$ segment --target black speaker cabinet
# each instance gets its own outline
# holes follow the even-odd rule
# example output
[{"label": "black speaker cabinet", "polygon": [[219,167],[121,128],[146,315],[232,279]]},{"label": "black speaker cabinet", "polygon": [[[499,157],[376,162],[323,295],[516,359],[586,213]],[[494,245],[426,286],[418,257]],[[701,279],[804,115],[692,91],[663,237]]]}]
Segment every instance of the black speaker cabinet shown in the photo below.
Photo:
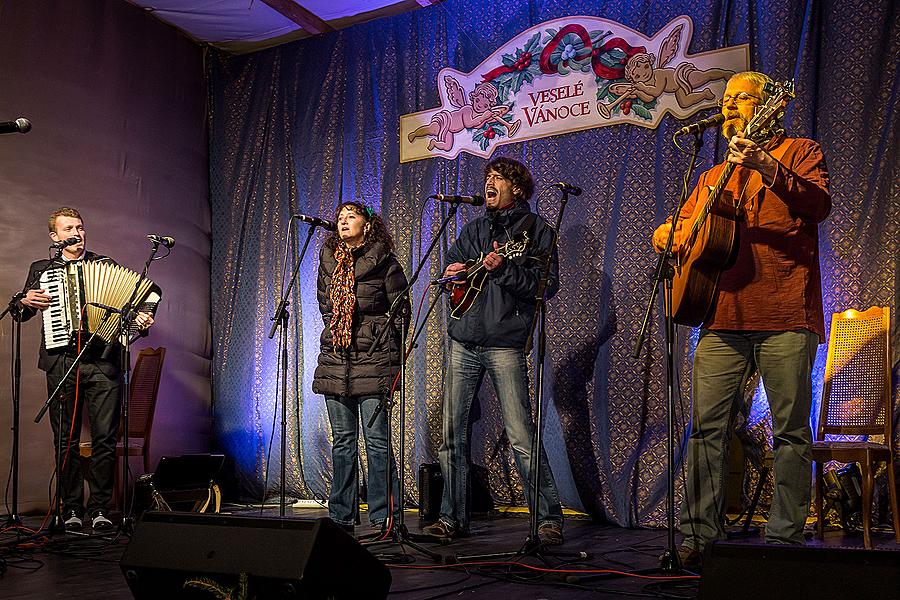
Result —
[{"label": "black speaker cabinet", "polygon": [[443,477],[438,463],[422,463],[419,468],[419,516],[423,523],[432,523],[439,520],[443,489]]},{"label": "black speaker cabinet", "polygon": [[[389,571],[352,537],[327,518],[309,521],[150,511],[144,514],[120,562],[120,566],[134,597],[138,599],[165,598],[208,599],[231,590],[231,598],[342,600],[364,598],[385,599],[392,580]],[[247,586],[247,594],[239,595],[239,586]]]},{"label": "black speaker cabinet", "polygon": [[717,542],[707,547],[699,589],[699,599],[757,600],[764,596],[794,600],[817,600],[855,598],[900,598],[900,551],[818,546],[794,546]]}]

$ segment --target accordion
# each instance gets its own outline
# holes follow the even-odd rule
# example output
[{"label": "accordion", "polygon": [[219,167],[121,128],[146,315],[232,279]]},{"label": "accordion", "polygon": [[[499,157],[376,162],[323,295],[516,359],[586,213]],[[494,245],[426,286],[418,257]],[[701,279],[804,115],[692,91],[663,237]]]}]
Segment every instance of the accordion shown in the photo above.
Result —
[{"label": "accordion", "polygon": [[[43,311],[44,340],[47,350],[69,345],[80,324],[83,331],[96,335],[109,345],[120,332],[121,314],[95,305],[100,304],[120,311],[134,294],[132,309],[136,312],[154,313],[161,297],[161,289],[149,280],[144,278],[135,294],[135,287],[141,277],[138,273],[107,260],[72,261],[59,268],[48,269],[40,278],[40,285],[51,298],[50,307]],[[128,332],[122,331],[120,340],[123,344],[138,333],[138,325],[132,321]]]}]

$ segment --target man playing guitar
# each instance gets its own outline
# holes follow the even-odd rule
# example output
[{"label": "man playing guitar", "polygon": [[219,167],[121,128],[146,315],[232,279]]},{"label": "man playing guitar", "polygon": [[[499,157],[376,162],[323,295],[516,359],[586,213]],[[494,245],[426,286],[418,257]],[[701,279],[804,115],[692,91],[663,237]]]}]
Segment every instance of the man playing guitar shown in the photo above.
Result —
[{"label": "man playing guitar", "polygon": [[[758,369],[764,384],[773,420],[775,492],[766,531],[767,543],[803,544],[803,530],[810,501],[811,437],[809,418],[812,401],[811,372],[818,344],[825,339],[818,248],[818,226],[830,213],[829,177],[821,147],[810,139],[785,137],[778,118],[753,141],[747,130],[769,99],[772,80],[762,73],[743,72],[729,79],[723,99],[723,135],[728,141],[726,161],[704,172],[681,212],[673,244],[680,266],[692,251],[690,235],[701,207],[728,163],[736,165],[717,202],[724,203],[736,218],[734,248],[713,290],[711,307],[705,313],[692,365],[693,408],[687,458],[687,480],[681,514],[681,532],[686,536],[678,554],[684,567],[698,567],[703,547],[710,541],[724,538],[724,483],[731,424],[746,381],[753,369]],[[667,222],[655,230],[652,243],[658,251],[664,248],[672,225]]]},{"label": "man playing guitar", "polygon": [[[440,521],[425,528],[425,533],[446,539],[466,535],[469,529],[468,478],[470,451],[469,427],[470,410],[486,372],[491,378],[519,473],[526,489],[534,474],[530,462],[534,428],[529,397],[528,374],[524,349],[535,309],[535,299],[545,260],[552,260],[546,297],[551,298],[558,288],[558,259],[553,252],[553,229],[527,205],[534,187],[531,174],[523,164],[507,158],[496,158],[485,167],[486,214],[468,223],[449,251],[449,264],[444,273],[445,278],[466,271],[466,260],[483,256],[478,266],[488,271],[479,292],[468,308],[449,320],[450,347],[444,386],[443,421],[443,441],[438,453],[444,481]],[[547,460],[543,457],[539,483],[538,517],[540,541],[546,544],[562,544],[562,512],[557,490]],[[515,245],[517,239],[530,240],[525,250],[504,256],[505,250]]]}]

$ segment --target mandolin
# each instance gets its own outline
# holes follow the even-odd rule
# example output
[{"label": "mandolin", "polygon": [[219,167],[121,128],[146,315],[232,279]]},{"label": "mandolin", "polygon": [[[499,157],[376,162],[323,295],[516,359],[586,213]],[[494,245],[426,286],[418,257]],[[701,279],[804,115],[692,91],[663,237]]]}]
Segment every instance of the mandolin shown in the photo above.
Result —
[{"label": "mandolin", "polygon": [[[723,192],[736,165],[726,161],[715,186],[709,186],[705,201],[698,201],[690,221],[690,229],[676,258],[673,282],[673,318],[676,323],[689,326],[699,326],[710,316],[714,307],[720,274],[734,264],[738,246],[738,230],[737,221],[741,216],[740,199],[723,198]],[[793,82],[768,86],[769,97],[765,104],[758,109],[744,130],[742,136],[762,145],[773,137],[772,125],[783,112],[786,105],[794,96]]]},{"label": "mandolin", "polygon": [[[483,251],[479,257],[466,261],[465,279],[454,283],[451,291],[450,302],[452,309],[450,314],[453,319],[460,319],[472,305],[482,289],[488,272],[482,263],[486,255]],[[519,232],[510,240],[496,249],[495,253],[507,259],[521,256],[525,251],[529,242],[527,229]]]}]

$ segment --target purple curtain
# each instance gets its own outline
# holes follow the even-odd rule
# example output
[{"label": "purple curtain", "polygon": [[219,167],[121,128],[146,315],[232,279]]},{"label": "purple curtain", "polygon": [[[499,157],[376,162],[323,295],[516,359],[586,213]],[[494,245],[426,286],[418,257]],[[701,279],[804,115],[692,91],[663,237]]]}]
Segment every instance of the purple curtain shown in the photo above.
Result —
[{"label": "purple curtain", "polygon": [[[210,55],[210,152],[213,213],[213,300],[215,431],[217,443],[235,457],[246,493],[260,495],[278,489],[278,451],[276,423],[277,344],[265,338],[281,286],[277,276],[286,238],[295,252],[301,239],[286,229],[290,213],[301,212],[329,216],[338,200],[361,198],[386,216],[408,274],[435,233],[444,209],[424,201],[434,191],[469,192],[480,189],[484,160],[467,156],[399,164],[398,116],[437,105],[437,71],[447,65],[467,72],[512,36],[537,23],[566,15],[599,14],[650,36],[679,14],[694,19],[691,54],[749,42],[752,67],[781,80],[794,78],[799,96],[786,113],[789,132],[821,141],[832,173],[834,210],[821,230],[826,311],[880,304],[896,306],[900,218],[897,103],[900,62],[900,22],[897,4],[888,0],[835,3],[765,0],[652,2],[535,2],[451,0],[440,5],[246,56]],[[659,318],[654,321],[641,359],[630,357],[643,312],[655,256],[649,245],[650,233],[673,208],[687,160],[670,146],[671,134],[682,124],[668,117],[657,131],[623,125],[505,146],[497,152],[526,162],[539,184],[533,207],[553,223],[559,207],[556,195],[541,192],[561,178],[584,187],[584,194],[570,203],[561,232],[561,290],[549,304],[546,446],[564,503],[629,527],[664,522],[666,413],[663,344]],[[310,252],[300,270],[300,284],[293,293],[288,356],[288,489],[293,496],[324,497],[330,482],[329,431],[322,398],[310,391],[321,323],[315,301],[316,252]],[[410,366],[403,471],[412,497],[419,463],[434,461],[439,440],[446,316],[442,307],[432,316]],[[474,427],[473,463],[483,466],[489,488],[499,501],[523,503],[523,495],[490,388],[486,385]],[[691,331],[679,331],[678,457],[688,416]],[[709,132],[701,170],[720,160],[724,145]],[[449,240],[478,210],[463,207],[449,231]],[[750,416],[752,425],[764,428],[765,402],[761,397]],[[426,268],[426,278],[441,272],[441,253]],[[820,388],[825,352],[821,347],[816,378]],[[414,291],[416,304],[426,290],[420,284]]]}]

